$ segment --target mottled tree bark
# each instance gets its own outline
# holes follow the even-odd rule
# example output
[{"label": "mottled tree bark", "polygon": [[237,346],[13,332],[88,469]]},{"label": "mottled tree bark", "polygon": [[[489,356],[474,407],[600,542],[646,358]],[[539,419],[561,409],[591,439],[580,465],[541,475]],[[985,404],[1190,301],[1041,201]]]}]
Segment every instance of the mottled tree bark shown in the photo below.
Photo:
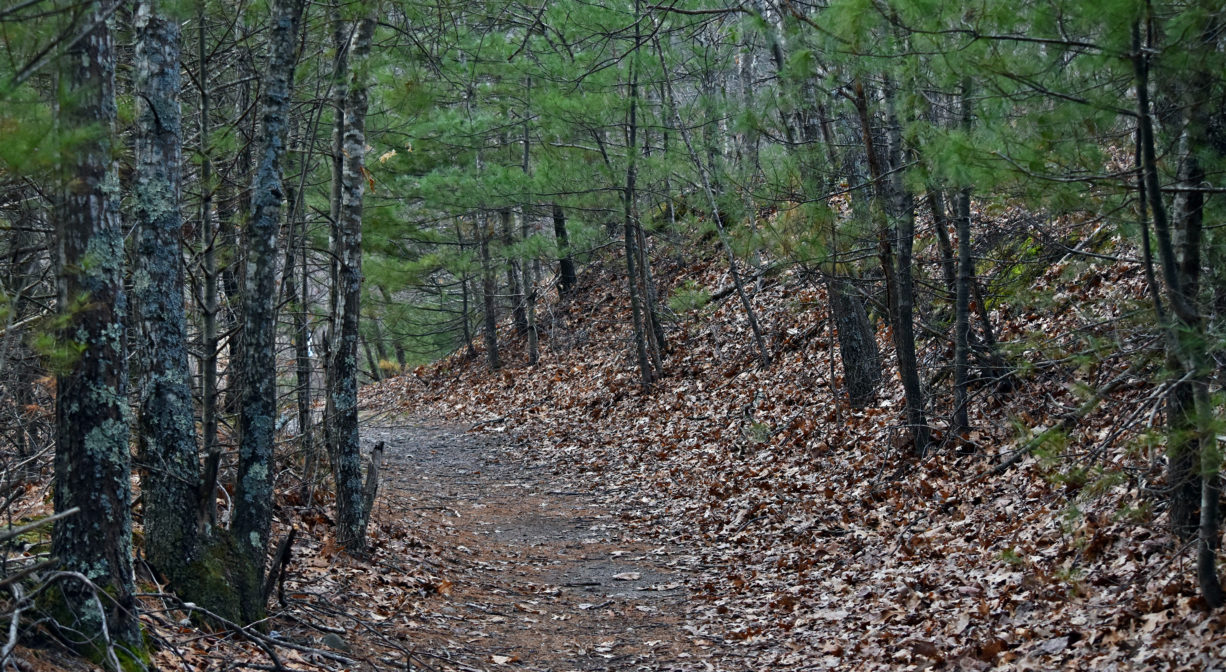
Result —
[{"label": "mottled tree bark", "polygon": [[296,38],[305,0],[273,0],[272,21],[260,106],[259,163],[253,182],[252,212],[246,227],[247,270],[244,297],[244,329],[242,362],[245,381],[239,420],[240,438],[234,515],[231,530],[239,550],[256,579],[255,587],[243,586],[245,618],[254,620],[265,605],[252,602],[261,596],[265,557],[271,526],[274,466],[273,451],[276,410],[276,386],[275,349],[277,240],[284,194],[282,161],[284,157],[291,88],[296,61]]},{"label": "mottled tree bark", "polygon": [[151,1],[142,2],[137,11],[137,120],[135,193],[137,238],[133,290],[143,345],[139,432],[146,556],[153,567],[165,575],[174,587],[181,585],[189,564],[196,558],[198,547],[199,480],[193,407],[188,366],[180,199],[182,130],[179,97],[181,84],[179,71],[180,31],[178,22],[165,16]]},{"label": "mottled tree bark", "polygon": [[[353,552],[365,552],[368,514],[363,504],[360,444],[357,402],[357,385],[362,266],[362,218],[365,177],[365,119],[367,107],[368,72],[366,64],[375,25],[373,19],[363,18],[348,32],[351,36],[348,49],[350,76],[343,113],[343,163],[341,177],[341,204],[333,240],[333,255],[338,265],[334,322],[336,328],[328,375],[328,394],[333,410],[331,439],[329,453],[336,485],[337,539],[341,546]],[[372,374],[377,381],[379,373],[376,369]]]},{"label": "mottled tree bark", "polygon": [[133,593],[131,499],[125,327],[127,304],[123,283],[124,239],[119,213],[119,187],[114,129],[116,119],[114,42],[106,17],[114,8],[115,2],[88,2],[80,14],[81,26],[93,26],[87,36],[71,45],[64,56],[58,124],[64,133],[87,132],[67,149],[63,160],[64,182],[55,213],[58,308],[63,325],[59,333],[62,364],[58,367],[56,409],[57,444],[53,496],[56,512],[78,507],[81,513],[57,521],[52,529],[51,552],[65,570],[81,573],[106,594],[100,598],[105,613],[99,612],[94,588],[70,577],[58,580],[49,597],[53,614],[77,648],[98,658],[105,653],[107,639],[132,649],[143,649]]}]

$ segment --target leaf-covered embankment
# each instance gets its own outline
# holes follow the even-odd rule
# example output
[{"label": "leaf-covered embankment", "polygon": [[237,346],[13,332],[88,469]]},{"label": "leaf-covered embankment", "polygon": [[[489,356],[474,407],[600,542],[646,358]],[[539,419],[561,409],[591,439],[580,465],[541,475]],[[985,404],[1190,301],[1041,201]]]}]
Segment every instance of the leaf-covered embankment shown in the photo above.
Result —
[{"label": "leaf-covered embankment", "polygon": [[[768,333],[774,364],[760,371],[742,310],[734,301],[723,301],[675,322],[664,377],[649,393],[641,392],[630,352],[627,313],[614,260],[592,263],[572,299],[551,300],[541,316],[541,362],[530,368],[513,348],[493,375],[461,353],[366,390],[367,403],[437,411],[474,424],[474,431],[515,433],[521,440],[522,460],[596,480],[627,526],[692,548],[705,572],[691,586],[703,597],[685,608],[688,624],[713,641],[738,641],[759,670],[814,666],[873,668],[951,663],[970,669],[1132,668],[1197,669],[1223,664],[1223,615],[1205,612],[1188,568],[1192,555],[1166,531],[1162,490],[1162,447],[1145,430],[1161,424],[1161,392],[1147,382],[1160,364],[1151,330],[1143,327],[1145,284],[1138,266],[1059,252],[1015,273],[1034,289],[990,306],[1000,337],[1017,375],[1013,391],[1004,394],[984,380],[973,390],[969,456],[944,445],[919,461],[909,456],[901,424],[902,390],[889,374],[874,405],[856,412],[837,400],[839,369],[830,335],[824,288],[792,270],[761,280],[751,296]],[[945,339],[927,338],[919,352],[931,386],[937,437],[949,406],[949,381],[938,374],[953,356]],[[656,269],[665,288],[690,281],[713,292],[729,283],[720,263],[701,261]],[[887,371],[894,370],[886,326],[877,334]]]}]

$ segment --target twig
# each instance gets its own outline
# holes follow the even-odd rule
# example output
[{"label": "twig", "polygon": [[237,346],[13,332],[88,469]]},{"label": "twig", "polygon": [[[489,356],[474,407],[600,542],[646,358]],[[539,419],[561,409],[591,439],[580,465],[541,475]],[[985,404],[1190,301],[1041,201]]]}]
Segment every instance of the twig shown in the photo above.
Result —
[{"label": "twig", "polygon": [[242,626],[196,604],[184,602],[175,596],[166,594],[144,594],[148,596],[165,597],[177,601],[182,609],[201,613],[216,623],[236,634],[240,634],[267,651],[269,647],[280,647],[308,654],[312,654],[348,666],[355,666],[360,661],[325,650],[298,644],[281,639],[273,638],[263,634],[254,628],[259,622],[246,626]]},{"label": "twig", "polygon": [[0,533],[0,543],[8,542],[8,540],[52,522],[74,515],[80,512],[79,507],[74,507],[70,509],[16,528],[10,527]]},{"label": "twig", "polygon": [[285,603],[284,594],[284,574],[291,557],[292,545],[297,532],[297,528],[291,528],[288,533],[278,546],[274,558],[273,563],[262,590],[263,599],[266,605],[270,597],[274,586],[279,586],[279,600],[283,607]]},{"label": "twig", "polygon": [[52,567],[58,564],[58,559],[52,558],[29,566],[13,574],[0,579],[0,588],[19,581],[29,575],[38,571]]},{"label": "twig", "polygon": [[1075,423],[1096,409],[1106,396],[1126,380],[1135,374],[1148,362],[1148,358],[1143,358],[1100,388],[1088,399],[1077,408],[1064,417],[1058,425],[1045,429],[1032,437],[1016,450],[1010,458],[991,469],[986,470],[966,481],[966,484],[974,483],[988,477],[1002,474],[1056,435],[1057,431],[1067,431]]}]

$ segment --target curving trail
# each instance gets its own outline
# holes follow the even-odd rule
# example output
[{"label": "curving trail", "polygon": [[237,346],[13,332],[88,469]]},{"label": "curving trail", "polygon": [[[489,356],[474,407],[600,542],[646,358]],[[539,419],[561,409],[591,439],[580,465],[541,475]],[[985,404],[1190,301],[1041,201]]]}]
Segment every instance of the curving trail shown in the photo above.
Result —
[{"label": "curving trail", "polygon": [[398,634],[420,659],[441,670],[578,670],[677,671],[725,669],[735,654],[685,625],[686,579],[694,558],[675,548],[631,536],[588,484],[569,481],[545,467],[526,467],[516,457],[512,438],[501,435],[473,435],[458,427],[427,420],[408,420],[363,428],[365,440],[387,442],[380,496],[372,526],[404,525],[436,550],[440,588],[422,602]]}]

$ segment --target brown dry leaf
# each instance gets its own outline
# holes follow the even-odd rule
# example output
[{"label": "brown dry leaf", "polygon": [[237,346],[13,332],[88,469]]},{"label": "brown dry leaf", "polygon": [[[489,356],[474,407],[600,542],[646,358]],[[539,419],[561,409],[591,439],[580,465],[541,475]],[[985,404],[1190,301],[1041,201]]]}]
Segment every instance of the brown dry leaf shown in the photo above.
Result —
[{"label": "brown dry leaf", "polygon": [[441,579],[435,586],[436,592],[440,595],[447,596],[451,594],[455,585],[452,581],[445,579]]}]

